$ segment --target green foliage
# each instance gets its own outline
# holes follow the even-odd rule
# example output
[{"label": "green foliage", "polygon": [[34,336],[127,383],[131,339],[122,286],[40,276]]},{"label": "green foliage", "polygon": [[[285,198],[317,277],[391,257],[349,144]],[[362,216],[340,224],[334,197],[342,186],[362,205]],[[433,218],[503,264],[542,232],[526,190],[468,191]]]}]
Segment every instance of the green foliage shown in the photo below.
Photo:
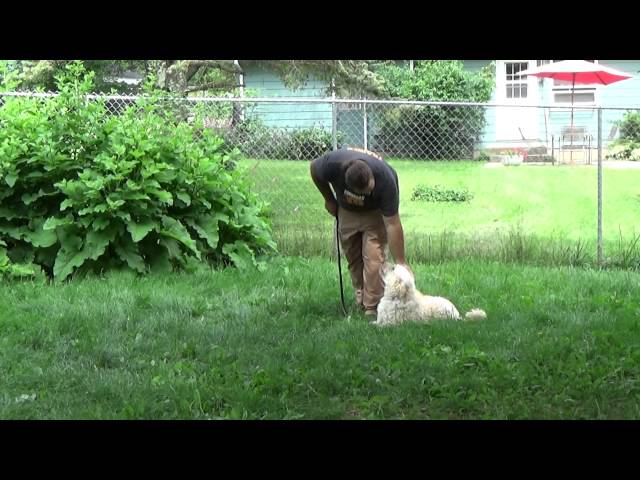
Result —
[{"label": "green foliage", "polygon": [[420,200],[432,202],[463,202],[471,200],[473,198],[473,194],[466,189],[447,188],[439,185],[432,186],[424,185],[418,185],[413,190],[411,198],[413,200]]},{"label": "green foliage", "polygon": [[295,160],[310,159],[314,159],[324,154],[328,151],[332,150],[332,134],[326,130],[321,128],[313,128],[309,129],[298,130],[291,132],[289,139],[289,144],[288,148],[290,159]]},{"label": "green foliage", "polygon": [[5,239],[8,255],[32,260],[58,279],[64,279],[79,269],[100,271],[110,268],[129,268],[142,273],[150,269],[167,270],[176,266],[184,266],[191,259],[247,265],[258,265],[257,255],[276,249],[263,213],[265,206],[251,193],[241,172],[225,168],[237,154],[224,146],[224,142],[210,131],[181,120],[173,110],[162,108],[159,98],[151,96],[129,106],[119,116],[109,115],[103,101],[87,101],[84,95],[92,90],[92,76],[78,62],[69,64],[57,79],[60,95],[54,98],[8,98],[0,108],[0,236]]},{"label": "green foliage", "polygon": [[143,73],[147,68],[147,61],[139,60],[84,60],[80,61],[62,60],[24,60],[9,62],[15,77],[15,83],[12,89],[40,90],[53,91],[57,90],[57,77],[65,72],[69,64],[81,62],[85,69],[94,75],[93,80],[94,90],[102,92],[116,91],[122,93],[135,93],[139,86],[118,82],[114,79],[127,70],[133,70]]},{"label": "green foliage", "polygon": [[623,118],[619,123],[620,131],[620,139],[626,141],[632,141],[640,144],[640,112],[636,111],[626,112]]},{"label": "green foliage", "polygon": [[[375,61],[361,60],[240,60],[240,68],[231,60],[80,60],[85,68],[95,74],[95,88],[99,91],[109,91],[113,89],[123,93],[136,93],[140,86],[115,82],[113,78],[128,70],[136,71],[144,77],[154,76],[156,86],[167,92],[173,92],[182,95],[205,92],[210,95],[218,95],[238,90],[238,75],[243,69],[258,66],[269,70],[277,75],[287,87],[295,89],[301,88],[313,77],[322,81],[328,86],[328,92],[333,81],[337,94],[349,97],[363,94],[374,95],[380,93],[383,78],[375,72]],[[20,88],[52,90],[57,89],[55,77],[64,71],[72,61],[68,60],[31,60],[10,62],[18,72],[17,83]]]},{"label": "green foliage", "polygon": [[37,276],[41,273],[39,267],[29,262],[21,264],[12,262],[7,253],[6,247],[7,245],[4,241],[0,240],[0,279],[13,278],[32,278]]},{"label": "green foliage", "polygon": [[463,62],[459,61],[428,60],[416,62],[413,72],[407,68],[391,64],[387,64],[379,69],[379,73],[385,78],[385,92],[387,96],[394,98],[401,98],[411,100],[434,101],[456,101],[485,102],[490,99],[494,85],[493,65],[489,65],[477,73],[472,72],[464,68]]},{"label": "green foliage", "polygon": [[619,141],[609,148],[606,157],[609,160],[636,161],[640,161],[640,144],[632,141]]},{"label": "green foliage", "polygon": [[[320,127],[304,129],[290,130],[268,127],[260,119],[250,118],[223,133],[225,139],[229,147],[236,147],[245,155],[252,158],[257,158],[291,160],[310,160],[318,157],[333,149],[332,133]],[[339,133],[337,139],[339,149],[342,143],[343,134]]]},{"label": "green foliage", "polygon": [[634,111],[626,113],[621,121],[617,122],[620,130],[620,135],[618,140],[614,143],[606,158],[617,160],[625,160],[636,161],[640,160],[640,112]]},{"label": "green foliage", "polygon": [[15,90],[18,86],[20,82],[19,76],[19,72],[15,62],[11,61],[4,60],[0,60],[0,89],[3,91],[11,91]]},{"label": "green foliage", "polygon": [[480,151],[476,159],[478,162],[488,162],[492,159],[491,158],[490,154],[486,151],[482,150],[484,151]]},{"label": "green foliage", "polygon": [[[378,132],[375,136],[374,149],[392,156],[427,159],[471,159],[485,123],[485,110],[481,107],[437,106],[400,106],[386,111]],[[408,69],[394,65],[386,65],[378,71],[385,79],[385,92],[388,97],[422,101],[459,102],[488,102],[495,84],[491,65],[477,73],[466,70],[462,61],[422,61],[417,63],[413,72]]]}]

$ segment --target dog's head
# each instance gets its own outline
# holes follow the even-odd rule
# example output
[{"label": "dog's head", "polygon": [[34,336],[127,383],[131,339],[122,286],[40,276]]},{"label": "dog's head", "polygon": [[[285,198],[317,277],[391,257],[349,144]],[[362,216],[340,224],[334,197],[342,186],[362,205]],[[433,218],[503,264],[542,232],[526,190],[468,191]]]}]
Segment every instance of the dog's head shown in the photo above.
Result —
[{"label": "dog's head", "polygon": [[412,295],[415,290],[415,282],[412,275],[404,266],[398,265],[392,266],[387,264],[383,264],[381,271],[383,282],[385,286],[385,295],[388,295],[394,298],[405,299]]}]

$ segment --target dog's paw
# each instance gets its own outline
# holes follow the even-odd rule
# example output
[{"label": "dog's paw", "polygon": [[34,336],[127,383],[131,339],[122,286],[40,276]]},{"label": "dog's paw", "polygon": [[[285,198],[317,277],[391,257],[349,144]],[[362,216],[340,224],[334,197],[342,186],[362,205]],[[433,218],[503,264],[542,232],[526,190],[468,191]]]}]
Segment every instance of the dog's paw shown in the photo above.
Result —
[{"label": "dog's paw", "polygon": [[466,313],[465,316],[465,320],[471,321],[478,320],[486,319],[487,317],[486,312],[480,309],[472,309],[472,310]]}]

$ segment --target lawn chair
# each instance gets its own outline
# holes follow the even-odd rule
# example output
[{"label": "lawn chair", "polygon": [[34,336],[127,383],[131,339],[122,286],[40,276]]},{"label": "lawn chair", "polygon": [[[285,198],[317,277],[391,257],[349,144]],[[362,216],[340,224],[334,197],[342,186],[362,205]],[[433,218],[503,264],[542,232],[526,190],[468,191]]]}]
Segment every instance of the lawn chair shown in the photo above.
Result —
[{"label": "lawn chair", "polygon": [[[561,132],[557,139],[558,151],[563,154],[567,151],[571,152],[577,150],[583,151],[584,158],[586,158],[588,164],[591,164],[591,148],[593,144],[593,136],[587,132],[586,127],[582,126],[575,126],[571,127],[568,126],[562,127]],[[554,153],[556,140],[554,135],[552,135],[552,156]]]}]

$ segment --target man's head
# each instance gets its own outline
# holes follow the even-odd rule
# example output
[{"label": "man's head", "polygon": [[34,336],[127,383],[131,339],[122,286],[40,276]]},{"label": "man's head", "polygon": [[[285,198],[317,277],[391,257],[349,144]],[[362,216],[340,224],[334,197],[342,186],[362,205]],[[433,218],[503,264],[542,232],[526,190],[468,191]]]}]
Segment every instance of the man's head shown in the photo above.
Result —
[{"label": "man's head", "polygon": [[375,183],[373,172],[366,162],[360,159],[356,159],[348,162],[346,166],[345,175],[345,180],[347,187],[355,193],[360,194],[370,194],[373,190]]}]

